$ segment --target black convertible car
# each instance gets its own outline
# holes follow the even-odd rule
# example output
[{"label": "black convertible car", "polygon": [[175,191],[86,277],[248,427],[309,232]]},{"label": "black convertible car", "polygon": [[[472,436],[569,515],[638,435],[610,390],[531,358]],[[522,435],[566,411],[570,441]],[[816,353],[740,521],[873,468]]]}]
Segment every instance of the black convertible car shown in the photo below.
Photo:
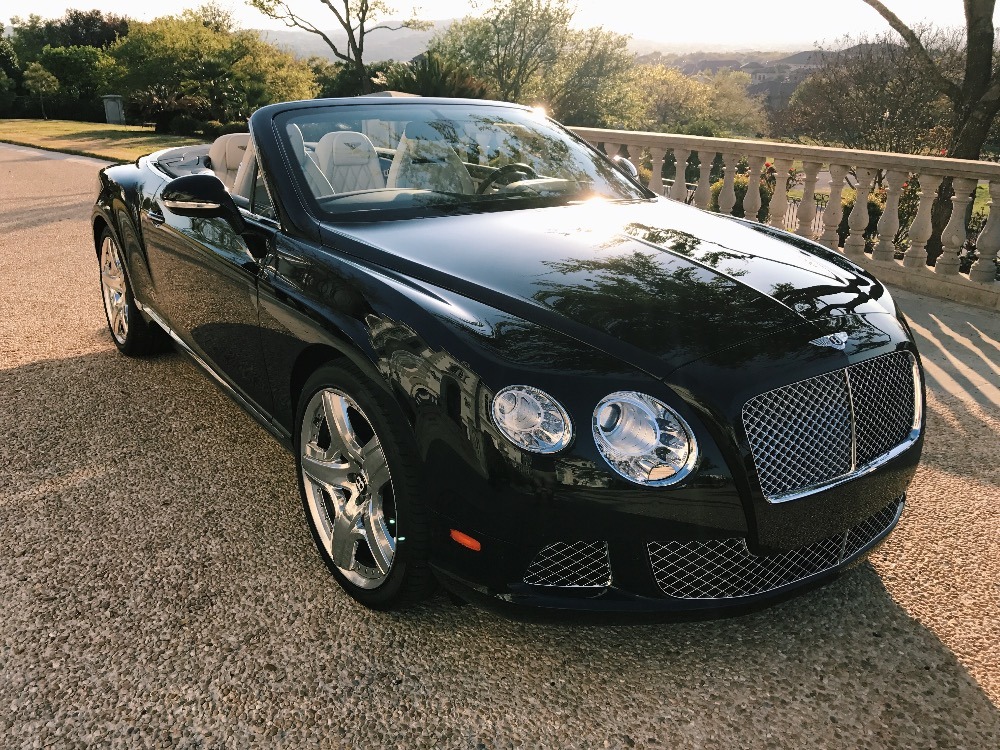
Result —
[{"label": "black convertible car", "polygon": [[321,555],[347,593],[372,608],[398,607],[425,597],[437,580],[466,599],[555,610],[698,612],[757,604],[829,578],[864,557],[897,523],[921,451],[923,382],[918,355],[903,317],[883,285],[843,256],[797,236],[661,199],[642,187],[632,174],[536,110],[502,103],[421,98],[358,98],[273,104],[252,115],[249,135],[225,135],[210,146],[169,149],[102,172],[92,221],[104,303],[114,342],[123,353],[138,356],[172,339],[296,457],[304,510]]}]

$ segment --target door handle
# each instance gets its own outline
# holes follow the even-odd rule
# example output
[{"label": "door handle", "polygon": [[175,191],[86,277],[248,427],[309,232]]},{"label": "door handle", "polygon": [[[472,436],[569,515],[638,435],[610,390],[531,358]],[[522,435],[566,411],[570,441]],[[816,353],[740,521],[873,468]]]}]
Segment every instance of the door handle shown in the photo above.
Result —
[{"label": "door handle", "polygon": [[147,216],[151,223],[155,226],[159,226],[163,225],[165,221],[165,217],[161,213],[153,211],[151,209],[146,211]]}]

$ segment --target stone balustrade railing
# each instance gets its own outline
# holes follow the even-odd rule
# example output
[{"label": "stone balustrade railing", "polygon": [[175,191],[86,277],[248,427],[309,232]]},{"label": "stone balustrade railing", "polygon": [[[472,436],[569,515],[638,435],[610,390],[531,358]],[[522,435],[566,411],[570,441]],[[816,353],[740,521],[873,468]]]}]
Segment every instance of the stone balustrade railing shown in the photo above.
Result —
[{"label": "stone balustrade railing", "polygon": [[[820,147],[762,141],[713,138],[673,134],[574,127],[576,133],[610,155],[626,155],[637,168],[648,162],[653,167],[649,187],[658,193],[705,208],[711,203],[711,164],[720,156],[724,169],[718,205],[720,211],[731,214],[738,203],[734,183],[740,161],[747,159],[749,184],[756,184],[768,162],[773,163],[777,177],[770,203],[768,223],[815,240],[845,254],[889,283],[956,300],[1000,309],[1000,284],[996,283],[998,250],[1000,246],[1000,210],[992,210],[976,242],[978,257],[966,274],[959,271],[967,242],[966,216],[979,182],[987,183],[992,204],[1000,207],[1000,164],[976,161]],[[943,251],[933,267],[929,267],[926,246],[932,234],[932,209],[940,184],[947,177],[953,178],[952,215],[942,234]],[[917,211],[907,231],[909,244],[901,259],[893,241],[900,229],[900,200],[906,183],[916,177],[919,184]],[[877,225],[878,232],[870,254],[866,250],[869,223],[868,200],[878,174],[886,190],[885,208]],[[849,232],[840,248],[840,230],[844,211],[841,198],[849,178],[856,183],[857,197],[848,219]],[[801,171],[803,195],[797,211],[790,210],[785,177],[794,165]],[[759,190],[747,190],[741,205],[747,218],[755,218],[762,204]],[[817,207],[815,196],[819,174],[829,171],[829,199],[824,207]],[[666,186],[662,177],[664,162],[671,151],[681,177]],[[693,154],[698,154],[698,178],[692,193],[683,177]]]}]

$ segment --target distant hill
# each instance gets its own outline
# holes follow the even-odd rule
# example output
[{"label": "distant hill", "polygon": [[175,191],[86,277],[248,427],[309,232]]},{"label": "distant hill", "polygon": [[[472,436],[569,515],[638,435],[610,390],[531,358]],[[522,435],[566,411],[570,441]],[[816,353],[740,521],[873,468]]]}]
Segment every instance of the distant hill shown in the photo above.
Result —
[{"label": "distant hill", "polygon": [[[375,62],[389,59],[406,61],[426,51],[433,36],[446,30],[452,24],[454,19],[432,20],[433,28],[422,31],[404,29],[393,31],[380,30],[368,35],[365,40],[365,62]],[[319,36],[302,31],[290,30],[257,30],[262,39],[285,49],[302,58],[317,56],[336,59],[331,50]],[[325,31],[337,44],[346,47],[346,34],[342,31]]]},{"label": "distant hill", "polygon": [[[395,31],[378,31],[366,38],[365,60],[371,62],[392,59],[402,61],[409,60],[425,51],[434,35],[446,31],[456,19],[441,19],[432,21],[433,27],[425,32],[406,29]],[[304,58],[316,55],[334,59],[332,52],[320,37],[303,31],[289,30],[258,30],[258,34],[264,39]],[[658,53],[665,55],[702,52],[748,53],[752,51],[734,49],[730,46],[687,42],[679,40],[666,42],[642,38],[633,38],[628,46],[637,57]],[[327,31],[328,35],[337,43],[346,45],[346,35],[341,31]],[[792,52],[802,48],[794,45],[786,47],[768,47],[773,52]]]}]

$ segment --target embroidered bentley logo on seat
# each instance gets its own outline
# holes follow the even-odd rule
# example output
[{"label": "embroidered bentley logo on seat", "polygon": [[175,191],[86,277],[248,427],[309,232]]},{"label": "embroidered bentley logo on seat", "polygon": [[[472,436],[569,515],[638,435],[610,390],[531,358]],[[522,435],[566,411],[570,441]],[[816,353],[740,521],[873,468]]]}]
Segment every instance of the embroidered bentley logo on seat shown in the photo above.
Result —
[{"label": "embroidered bentley logo on seat", "polygon": [[809,343],[818,346],[824,346],[840,350],[844,350],[847,342],[849,339],[849,334],[845,332],[838,332],[810,340]]}]

